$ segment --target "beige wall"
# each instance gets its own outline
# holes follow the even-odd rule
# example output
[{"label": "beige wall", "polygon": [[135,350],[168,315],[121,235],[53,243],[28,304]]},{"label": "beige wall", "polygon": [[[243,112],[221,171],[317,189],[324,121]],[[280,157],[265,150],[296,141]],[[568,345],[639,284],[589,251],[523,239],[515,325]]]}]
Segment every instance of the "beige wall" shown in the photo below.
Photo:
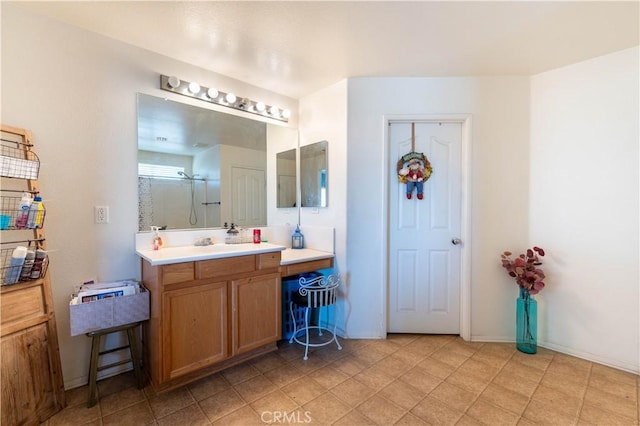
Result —
[{"label": "beige wall", "polygon": [[[347,260],[350,283],[350,319],[347,323],[348,335],[354,337],[382,337],[386,335],[386,236],[387,225],[384,221],[387,205],[385,182],[389,175],[385,160],[387,144],[384,138],[384,116],[389,115],[450,114],[472,114],[472,122],[470,170],[470,241],[463,242],[471,247],[471,335],[474,340],[513,341],[514,329],[516,287],[500,267],[499,256],[502,251],[527,246],[528,240],[529,77],[495,77],[491,78],[355,78],[349,80],[348,113],[348,187]],[[374,173],[359,173],[364,164]]]},{"label": "beige wall", "polygon": [[640,373],[640,353],[639,194],[640,65],[638,48],[633,48],[537,75],[532,78],[532,123],[530,198],[530,240],[548,250],[544,268],[549,272],[549,285],[539,297],[539,328],[542,344],[557,350]]}]

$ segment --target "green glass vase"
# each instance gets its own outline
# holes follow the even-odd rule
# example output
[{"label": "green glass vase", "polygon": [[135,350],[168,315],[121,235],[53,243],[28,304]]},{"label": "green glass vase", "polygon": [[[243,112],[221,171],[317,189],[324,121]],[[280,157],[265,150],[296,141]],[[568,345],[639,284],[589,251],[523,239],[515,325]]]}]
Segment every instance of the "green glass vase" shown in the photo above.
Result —
[{"label": "green glass vase", "polygon": [[534,355],[537,351],[537,301],[530,295],[529,291],[521,288],[519,296],[517,300],[516,313],[516,348],[521,352]]}]

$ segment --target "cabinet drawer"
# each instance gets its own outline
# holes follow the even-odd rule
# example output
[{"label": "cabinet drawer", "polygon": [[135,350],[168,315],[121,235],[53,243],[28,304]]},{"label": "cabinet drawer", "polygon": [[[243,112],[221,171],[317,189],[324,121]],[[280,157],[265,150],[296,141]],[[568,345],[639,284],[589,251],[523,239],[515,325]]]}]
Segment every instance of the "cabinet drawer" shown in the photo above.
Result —
[{"label": "cabinet drawer", "polygon": [[43,292],[43,287],[38,285],[14,291],[4,292],[0,299],[1,324],[4,328],[19,322],[34,319],[46,314],[46,305]]},{"label": "cabinet drawer", "polygon": [[187,262],[183,263],[179,263],[166,265],[162,266],[162,283],[165,285],[188,281],[194,280],[195,277],[194,272],[195,271],[194,262]]},{"label": "cabinet drawer", "polygon": [[215,278],[249,272],[255,271],[256,265],[256,260],[254,255],[249,255],[247,256],[242,256],[218,259],[206,260],[197,262],[197,278],[200,279]]},{"label": "cabinet drawer", "polygon": [[323,259],[312,261],[297,263],[286,265],[281,269],[281,274],[283,277],[295,275],[303,273],[310,272],[333,267],[333,258],[329,258],[327,259]]},{"label": "cabinet drawer", "polygon": [[255,256],[257,261],[256,268],[259,270],[269,269],[273,268],[277,268],[280,266],[281,258],[281,252],[269,252],[271,253],[266,253]]}]

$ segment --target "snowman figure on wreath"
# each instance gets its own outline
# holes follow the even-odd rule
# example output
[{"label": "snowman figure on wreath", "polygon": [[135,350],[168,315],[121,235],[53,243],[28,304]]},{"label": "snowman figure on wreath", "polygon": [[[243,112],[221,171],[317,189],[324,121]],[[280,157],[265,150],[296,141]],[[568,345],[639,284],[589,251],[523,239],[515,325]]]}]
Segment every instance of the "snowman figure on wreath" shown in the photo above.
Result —
[{"label": "snowman figure on wreath", "polygon": [[422,200],[424,197],[423,192],[424,182],[429,179],[432,173],[432,167],[425,154],[412,152],[413,153],[405,154],[398,162],[398,181],[406,184],[406,198],[411,199],[414,188],[416,189],[417,195],[417,199]]}]

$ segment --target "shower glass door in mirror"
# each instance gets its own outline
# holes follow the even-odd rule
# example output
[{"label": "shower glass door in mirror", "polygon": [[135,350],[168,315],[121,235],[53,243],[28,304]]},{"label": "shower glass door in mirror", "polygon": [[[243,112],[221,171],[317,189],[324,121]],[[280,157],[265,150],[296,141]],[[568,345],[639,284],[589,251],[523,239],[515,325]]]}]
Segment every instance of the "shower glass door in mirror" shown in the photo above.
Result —
[{"label": "shower glass door in mirror", "polygon": [[232,223],[245,227],[266,225],[266,154],[267,124],[257,121],[138,93],[138,155],[139,231],[148,231],[152,225],[172,229],[213,228]]}]

